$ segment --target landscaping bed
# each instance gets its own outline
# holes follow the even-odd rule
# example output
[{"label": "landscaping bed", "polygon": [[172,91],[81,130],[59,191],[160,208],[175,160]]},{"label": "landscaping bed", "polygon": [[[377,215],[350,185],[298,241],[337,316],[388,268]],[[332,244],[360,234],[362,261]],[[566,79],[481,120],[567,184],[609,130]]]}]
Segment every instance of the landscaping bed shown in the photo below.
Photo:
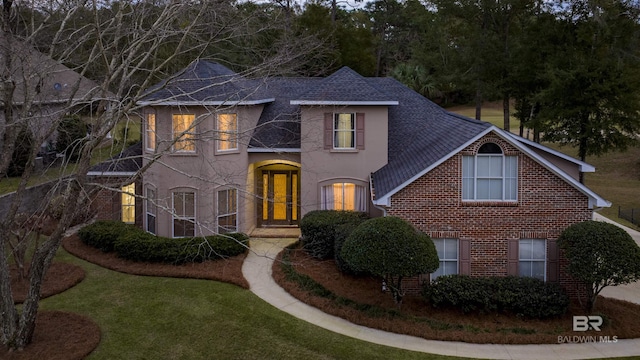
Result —
[{"label": "landscaping bed", "polygon": [[460,341],[475,343],[517,344],[558,343],[559,336],[607,336],[619,339],[640,337],[640,305],[607,298],[599,297],[594,314],[605,316],[605,325],[600,332],[572,332],[572,315],[586,315],[577,304],[572,304],[568,313],[561,317],[544,320],[528,319],[500,313],[481,314],[475,313],[463,314],[460,310],[434,308],[418,295],[406,296],[400,309],[395,304],[390,294],[381,292],[381,280],[371,277],[355,277],[341,273],[337,268],[333,259],[325,260],[314,259],[298,248],[281,252],[273,265],[273,276],[276,282],[295,297],[325,312],[341,317],[358,324],[387,331],[437,340]]}]

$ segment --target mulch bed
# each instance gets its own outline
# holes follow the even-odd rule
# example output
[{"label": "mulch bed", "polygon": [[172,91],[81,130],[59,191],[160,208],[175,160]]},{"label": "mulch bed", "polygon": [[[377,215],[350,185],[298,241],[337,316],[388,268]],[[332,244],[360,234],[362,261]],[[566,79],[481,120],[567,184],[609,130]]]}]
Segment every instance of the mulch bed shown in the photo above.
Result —
[{"label": "mulch bed", "polygon": [[43,311],[38,314],[32,342],[22,351],[10,352],[0,346],[0,359],[13,360],[69,360],[84,359],[98,346],[101,337],[100,328],[90,318],[77,314],[58,311]]},{"label": "mulch bed", "polygon": [[[41,298],[45,298],[62,292],[74,286],[82,281],[85,276],[84,270],[79,266],[71,264],[53,262],[45,276],[41,290]],[[21,304],[26,298],[29,286],[28,280],[20,276],[17,268],[13,266],[10,270],[12,292],[14,295],[14,301]],[[25,270],[25,274],[28,274],[28,270]]]},{"label": "mulch bed", "polygon": [[230,283],[249,290],[249,285],[242,273],[242,264],[246,254],[224,259],[213,261],[207,261],[200,263],[189,263],[181,265],[174,265],[158,263],[143,263],[126,260],[117,257],[116,253],[105,253],[100,250],[84,244],[77,235],[73,235],[64,239],[62,245],[66,251],[80,258],[105,268],[132,275],[155,276],[182,278],[206,279]]},{"label": "mulch bed", "polygon": [[[45,359],[66,360],[83,359],[99,345],[101,335],[99,327],[89,318],[77,314],[55,311],[41,311],[38,315],[33,340],[23,351],[9,352],[0,346],[0,359],[15,360],[40,360]],[[207,279],[231,283],[248,290],[249,284],[243,276],[241,269],[245,254],[222,260],[180,265],[175,265],[148,263],[139,263],[120,259],[113,253],[106,253],[82,243],[77,236],[73,235],[64,239],[62,245],[66,251],[82,259],[109,269],[133,275],[158,276],[183,278]],[[84,270],[75,264],[53,263],[42,285],[42,298],[54,295],[74,286],[84,279]],[[27,282],[21,280],[16,269],[12,269],[12,286],[16,302],[23,302],[28,288]]]},{"label": "mulch bed", "polygon": [[343,318],[357,324],[392,332],[437,340],[460,341],[476,343],[523,344],[558,343],[558,336],[615,336],[619,339],[640,337],[640,305],[618,300],[599,297],[594,314],[604,314],[610,323],[600,331],[572,332],[572,315],[585,315],[577,304],[572,304],[569,313],[560,318],[545,320],[524,319],[506,314],[466,314],[454,309],[435,309],[419,296],[406,296],[400,310],[394,303],[390,293],[382,293],[380,279],[369,277],[355,277],[342,274],[337,268],[333,260],[319,261],[308,256],[304,251],[298,249],[290,251],[290,260],[297,272],[310,277],[337,296],[351,300],[359,304],[371,305],[384,310],[370,316],[362,311],[327,298],[318,296],[300,288],[297,284],[286,279],[282,264],[282,252],[273,265],[273,276],[277,283],[296,298],[323,311]]}]

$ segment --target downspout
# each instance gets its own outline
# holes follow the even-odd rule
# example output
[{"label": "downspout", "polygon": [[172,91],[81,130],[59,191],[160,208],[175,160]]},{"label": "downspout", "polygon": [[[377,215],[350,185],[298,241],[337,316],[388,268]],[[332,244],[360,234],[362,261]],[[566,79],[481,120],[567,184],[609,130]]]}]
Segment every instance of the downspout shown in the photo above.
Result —
[{"label": "downspout", "polygon": [[378,206],[374,203],[374,191],[372,179],[372,174],[370,174],[369,184],[370,186],[370,192],[371,204],[376,208],[382,211],[383,215],[383,217],[386,217],[387,216],[387,212],[385,208]]}]

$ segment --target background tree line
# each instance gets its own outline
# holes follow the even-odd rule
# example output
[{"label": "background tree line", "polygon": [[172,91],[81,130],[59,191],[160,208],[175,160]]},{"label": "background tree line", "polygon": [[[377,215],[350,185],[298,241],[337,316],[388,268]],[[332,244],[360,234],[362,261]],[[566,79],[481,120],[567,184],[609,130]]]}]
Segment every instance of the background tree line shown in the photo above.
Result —
[{"label": "background tree line", "polygon": [[[325,76],[346,65],[366,76],[393,76],[418,92],[443,105],[475,101],[479,118],[482,101],[502,101],[505,112],[504,127],[510,129],[511,105],[515,103],[515,114],[524,125],[549,140],[578,146],[580,157],[623,148],[637,141],[640,105],[639,4],[629,0],[531,0],[378,0],[350,8],[335,0],[317,0],[298,3],[288,0],[264,2],[217,0],[172,1],[168,0],[51,0],[47,1],[3,0],[0,17],[0,180],[5,179],[14,149],[25,136],[30,137],[25,168],[9,212],[0,219],[2,229],[12,228],[19,218],[21,195],[34,173],[35,159],[41,145],[67,116],[91,108],[92,124],[78,152],[76,169],[59,184],[61,196],[57,227],[46,241],[38,243],[29,267],[30,296],[19,310],[13,302],[9,272],[8,232],[0,233],[0,339],[4,345],[18,349],[30,343],[38,307],[40,285],[66,231],[99,187],[86,176],[93,155],[118,121],[136,113],[145,89],[177,72],[198,57],[215,60],[245,76]],[[95,82],[96,86],[86,94],[77,93],[77,84],[69,84],[74,94],[48,107],[37,101],[49,68],[28,67],[32,48]],[[105,185],[117,190],[125,183],[116,183]],[[42,204],[42,216],[52,204]],[[126,181],[132,182],[141,172]]]}]

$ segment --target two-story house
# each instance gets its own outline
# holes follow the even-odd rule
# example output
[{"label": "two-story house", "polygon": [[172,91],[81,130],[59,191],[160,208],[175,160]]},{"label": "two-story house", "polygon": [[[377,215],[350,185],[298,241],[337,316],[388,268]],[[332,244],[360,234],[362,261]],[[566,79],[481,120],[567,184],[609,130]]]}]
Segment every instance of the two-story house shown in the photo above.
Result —
[{"label": "two-story house", "polygon": [[142,227],[161,236],[182,237],[232,231],[251,232],[254,228],[272,226],[296,226],[303,214],[316,209],[362,210],[375,216],[392,215],[407,219],[434,239],[442,265],[434,275],[456,273],[479,275],[521,274],[561,282],[561,262],[555,240],[568,225],[590,219],[594,209],[611,205],[578,181],[579,173],[596,170],[589,165],[485,123],[450,113],[393,79],[363,77],[346,67],[325,78],[246,78],[216,63],[197,60],[182,72],[150,89],[143,101],[143,164],[155,160],[143,177]]}]

